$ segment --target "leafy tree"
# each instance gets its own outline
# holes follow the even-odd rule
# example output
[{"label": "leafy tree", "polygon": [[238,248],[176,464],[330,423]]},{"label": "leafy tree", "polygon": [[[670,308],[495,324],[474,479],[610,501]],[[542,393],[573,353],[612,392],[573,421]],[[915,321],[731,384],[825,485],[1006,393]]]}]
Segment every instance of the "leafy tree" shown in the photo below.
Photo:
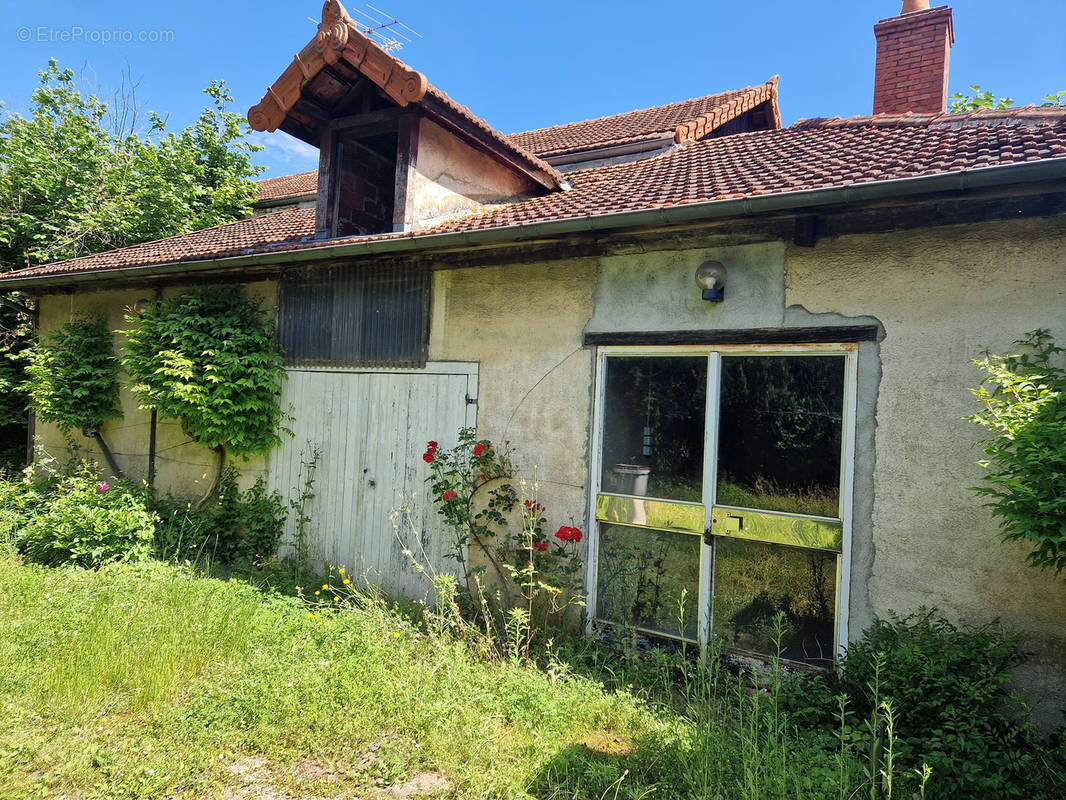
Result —
[{"label": "leafy tree", "polygon": [[256,191],[252,178],[260,171],[250,161],[258,147],[244,139],[249,126],[239,115],[226,109],[233,100],[224,82],[214,82],[204,91],[213,101],[193,124],[179,133],[167,132],[165,119],[151,112],[148,134],[114,130],[113,114],[127,115],[128,110],[113,108],[93,94],[86,96],[78,87],[72,70],[62,70],[52,59],[32,97],[29,117],[11,113],[0,122],[0,265],[10,269],[72,258],[153,239],[175,235],[241,218],[249,213]]},{"label": "leafy tree", "polygon": [[76,429],[96,441],[114,475],[124,477],[100,431],[105,421],[123,417],[119,407],[119,363],[113,349],[112,334],[102,316],[86,316],[71,321],[59,329],[50,332],[30,351],[26,371],[29,377],[25,388],[32,405],[43,421],[56,423],[64,434]]},{"label": "leafy tree", "polygon": [[[993,92],[985,90],[978,84],[969,85],[970,93],[957,92],[950,97],[949,108],[949,113],[958,113],[984,109],[1005,109],[1013,106],[1015,101],[1009,97],[1001,97],[997,98]],[[1040,105],[1047,107],[1052,106],[1066,106],[1066,90],[1044,96]]]},{"label": "leafy tree", "polygon": [[[261,170],[250,161],[259,148],[246,139],[249,129],[244,118],[228,109],[232,98],[224,82],[213,82],[205,91],[212,101],[193,124],[179,132],[168,131],[161,115],[149,113],[147,131],[137,131],[138,110],[132,93],[118,92],[111,103],[79,88],[73,72],[50,60],[32,97],[28,115],[8,114],[0,118],[0,271],[74,258],[232,221],[247,216],[257,191],[251,179]],[[15,356],[28,347],[31,318],[7,306],[0,306],[0,329],[4,346],[0,358],[0,435],[13,444],[24,437],[25,399],[18,391],[23,382],[22,366]]]},{"label": "leafy tree", "polygon": [[263,454],[280,444],[279,431],[283,420],[277,397],[285,374],[280,347],[274,334],[274,323],[259,304],[245,298],[238,287],[215,288],[156,301],[139,313],[126,316],[131,328],[121,332],[128,338],[121,364],[130,378],[130,387],[144,409],[156,409],[161,417],[179,420],[185,434],[218,453],[220,476],[227,452],[238,455]]}]

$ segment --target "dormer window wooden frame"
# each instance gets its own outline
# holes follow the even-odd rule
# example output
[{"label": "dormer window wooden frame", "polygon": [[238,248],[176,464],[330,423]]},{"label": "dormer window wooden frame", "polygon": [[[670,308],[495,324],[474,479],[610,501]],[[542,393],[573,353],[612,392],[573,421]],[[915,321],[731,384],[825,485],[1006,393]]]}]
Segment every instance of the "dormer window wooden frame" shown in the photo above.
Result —
[{"label": "dormer window wooden frame", "polygon": [[[428,82],[425,76],[392,57],[363,34],[337,0],[326,0],[317,34],[298,54],[247,117],[253,129],[261,131],[281,130],[321,149],[315,238],[381,234],[407,230],[413,222],[411,181],[423,132],[428,124],[439,155],[441,141],[457,140],[467,162],[478,161],[477,173],[487,175],[488,184],[478,187],[468,206],[561,190],[566,182],[555,168],[512,142]],[[357,186],[381,200],[391,187],[385,176],[392,166],[391,203],[369,197],[366,209],[353,208],[345,191]],[[367,170],[353,165],[365,156]],[[356,206],[366,198],[357,191]]]}]

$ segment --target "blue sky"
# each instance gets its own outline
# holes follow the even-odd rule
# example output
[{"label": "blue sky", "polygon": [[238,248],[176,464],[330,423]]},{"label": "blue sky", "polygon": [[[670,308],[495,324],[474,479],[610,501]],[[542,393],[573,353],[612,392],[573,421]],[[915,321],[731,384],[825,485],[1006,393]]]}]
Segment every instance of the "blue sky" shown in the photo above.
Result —
[{"label": "blue sky", "polygon": [[[850,116],[871,111],[874,53],[873,23],[900,12],[901,0],[762,0],[653,3],[543,0],[539,3],[494,1],[376,0],[376,4],[418,30],[425,38],[406,48],[400,56],[450,95],[506,133],[631,110],[762,82],[779,73],[783,123],[810,116]],[[114,86],[127,66],[140,83],[139,96],[145,107],[168,115],[174,127],[187,125],[207,102],[200,90],[215,78],[227,79],[242,115],[314,34],[321,6],[313,0],[243,2],[239,0],[156,2],[50,0],[46,3],[0,0],[0,99],[9,111],[25,111],[40,70],[51,56],[101,87]],[[956,44],[952,52],[950,92],[975,82],[1024,104],[1066,87],[1066,0],[956,0],[954,7]],[[279,133],[263,137],[259,160],[274,176],[312,168],[317,162],[313,149]]]}]

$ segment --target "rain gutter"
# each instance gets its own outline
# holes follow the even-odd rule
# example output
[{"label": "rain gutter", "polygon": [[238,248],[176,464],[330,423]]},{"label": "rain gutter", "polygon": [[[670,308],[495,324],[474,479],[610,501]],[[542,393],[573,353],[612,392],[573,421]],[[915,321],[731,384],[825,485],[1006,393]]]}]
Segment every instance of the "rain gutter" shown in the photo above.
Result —
[{"label": "rain gutter", "polygon": [[226,257],[21,278],[0,278],[0,291],[74,285],[111,279],[131,279],[274,265],[291,265],[352,257],[463,249],[508,243],[550,239],[575,234],[661,226],[813,208],[846,205],[932,193],[957,192],[1014,184],[1066,181],[1066,157],[972,169],[934,175],[710,201],[658,208],[533,222],[480,230],[376,239],[358,237],[326,245],[254,253]]}]

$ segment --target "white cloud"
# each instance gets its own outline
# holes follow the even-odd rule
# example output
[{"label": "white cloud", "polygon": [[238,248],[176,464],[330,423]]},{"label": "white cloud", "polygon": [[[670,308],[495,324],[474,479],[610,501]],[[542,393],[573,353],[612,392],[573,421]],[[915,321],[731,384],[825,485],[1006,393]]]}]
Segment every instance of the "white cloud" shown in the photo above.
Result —
[{"label": "white cloud", "polygon": [[254,132],[249,137],[251,141],[264,147],[264,150],[256,154],[254,162],[268,168],[259,178],[273,177],[312,170],[318,167],[319,153],[318,149],[281,131],[272,133]]}]

